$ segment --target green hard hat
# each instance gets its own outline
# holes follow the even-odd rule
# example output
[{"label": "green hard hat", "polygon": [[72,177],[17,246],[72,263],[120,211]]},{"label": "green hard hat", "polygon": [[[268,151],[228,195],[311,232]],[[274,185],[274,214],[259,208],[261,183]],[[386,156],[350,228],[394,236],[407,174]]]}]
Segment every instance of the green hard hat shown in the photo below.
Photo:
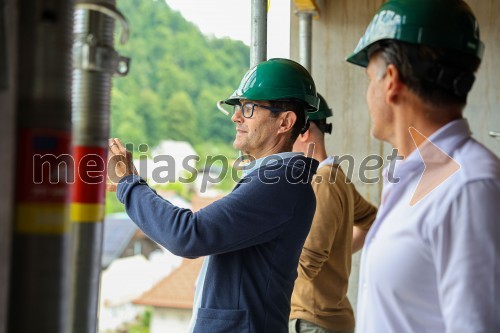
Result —
[{"label": "green hard hat", "polygon": [[309,120],[320,120],[325,119],[332,116],[333,115],[332,110],[328,105],[326,101],[323,96],[318,93],[318,98],[319,96],[320,102],[319,107],[317,112],[308,112]]},{"label": "green hard hat", "polygon": [[307,106],[308,111],[314,111],[318,110],[319,100],[317,96],[315,84],[309,72],[301,65],[289,59],[275,58],[260,63],[248,71],[243,78],[239,86],[229,98],[224,101],[226,104],[233,105],[237,104],[242,99],[268,101],[277,100],[296,99],[304,102]]},{"label": "green hard hat", "polygon": [[376,42],[383,40],[395,40],[420,45],[450,49],[462,53],[471,54],[481,60],[484,50],[484,45],[480,40],[478,23],[469,6],[462,0],[388,0],[380,8],[368,27],[364,35],[360,40],[354,51],[346,60],[351,63],[365,67],[368,65],[368,48]]}]

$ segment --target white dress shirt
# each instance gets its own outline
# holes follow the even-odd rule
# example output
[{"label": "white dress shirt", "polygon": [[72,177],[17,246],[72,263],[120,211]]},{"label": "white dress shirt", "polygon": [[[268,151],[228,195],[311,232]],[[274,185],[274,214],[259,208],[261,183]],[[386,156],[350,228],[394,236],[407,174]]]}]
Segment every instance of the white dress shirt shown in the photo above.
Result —
[{"label": "white dress shirt", "polygon": [[383,199],[376,219],[367,236],[362,257],[359,290],[356,333],[378,333],[419,333],[500,332],[500,162],[498,158],[470,136],[470,131],[466,119],[460,119],[445,125],[428,139],[461,165],[460,169],[412,207],[409,203],[425,167],[417,149],[404,160],[397,162],[394,177],[400,178],[398,183],[389,183],[384,179]]}]

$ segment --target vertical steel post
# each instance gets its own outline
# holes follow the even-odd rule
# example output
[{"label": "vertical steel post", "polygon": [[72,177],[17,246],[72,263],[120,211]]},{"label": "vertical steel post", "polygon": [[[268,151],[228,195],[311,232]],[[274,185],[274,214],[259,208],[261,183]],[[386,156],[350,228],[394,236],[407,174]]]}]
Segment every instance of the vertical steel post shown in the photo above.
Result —
[{"label": "vertical steel post", "polygon": [[312,37],[312,19],[313,13],[309,12],[298,12],[299,20],[299,61],[310,73],[311,71]]},{"label": "vertical steel post", "polygon": [[10,265],[12,233],[14,214],[14,170],[16,152],[15,127],[15,78],[13,74],[17,58],[16,54],[17,50],[15,41],[17,36],[16,21],[17,15],[13,0],[0,1],[0,110],[2,117],[0,124],[0,164],[2,168],[0,175],[0,217],[0,333],[7,333],[7,306],[8,302]]},{"label": "vertical steel post", "polygon": [[12,250],[8,320],[8,332],[40,332],[67,333],[69,329],[69,256],[70,252],[69,233],[69,182],[72,166],[70,159],[71,119],[71,91],[72,2],[65,0],[33,0],[16,2],[18,14],[17,21],[17,65],[14,69],[16,77],[17,146],[15,188],[15,220]]},{"label": "vertical steel post", "polygon": [[251,13],[251,36],[250,59],[250,68],[254,67],[261,62],[267,60],[267,0],[252,0]]},{"label": "vertical steel post", "polygon": [[[7,89],[8,74],[9,76],[7,65],[7,41],[6,37],[7,33],[7,29],[6,0],[0,0],[0,91]],[[11,29],[11,27],[8,28]]]},{"label": "vertical steel post", "polygon": [[124,18],[116,9],[114,0],[98,1],[83,1],[77,0],[76,5],[74,26],[73,71],[73,141],[73,154],[77,172],[72,190],[71,225],[73,245],[72,258],[72,288],[73,292],[71,325],[73,333],[95,333],[99,325],[97,319],[104,213],[106,175],[107,143],[109,137],[110,105],[112,81],[113,74],[124,75],[128,69],[128,59],[118,55],[114,48],[114,37],[115,17],[124,23],[123,36],[128,36],[128,26]]}]

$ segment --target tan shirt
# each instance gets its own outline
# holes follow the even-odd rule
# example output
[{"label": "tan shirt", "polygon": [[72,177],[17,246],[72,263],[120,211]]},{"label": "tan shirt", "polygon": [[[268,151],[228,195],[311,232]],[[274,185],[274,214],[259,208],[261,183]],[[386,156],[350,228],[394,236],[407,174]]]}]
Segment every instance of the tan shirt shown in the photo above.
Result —
[{"label": "tan shirt", "polygon": [[316,210],[310,232],[305,242],[300,258],[297,278],[291,300],[291,319],[303,319],[330,330],[350,330],[354,328],[354,317],[351,305],[347,297],[348,282],[351,268],[353,224],[367,231],[375,219],[377,210],[358,193],[353,184],[346,184],[346,176],[338,165],[325,165],[318,170],[312,184],[317,199]]}]

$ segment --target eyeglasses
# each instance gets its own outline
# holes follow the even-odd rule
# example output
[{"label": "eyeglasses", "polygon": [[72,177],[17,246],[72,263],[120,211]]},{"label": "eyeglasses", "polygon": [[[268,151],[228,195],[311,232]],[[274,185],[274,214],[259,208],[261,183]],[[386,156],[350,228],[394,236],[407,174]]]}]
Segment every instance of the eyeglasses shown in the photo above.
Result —
[{"label": "eyeglasses", "polygon": [[233,114],[238,111],[241,111],[244,118],[252,118],[253,116],[254,111],[255,107],[263,108],[268,110],[272,112],[284,112],[285,110],[278,108],[271,107],[257,104],[255,103],[250,102],[246,102],[241,105],[239,104],[234,105],[233,112]]}]

